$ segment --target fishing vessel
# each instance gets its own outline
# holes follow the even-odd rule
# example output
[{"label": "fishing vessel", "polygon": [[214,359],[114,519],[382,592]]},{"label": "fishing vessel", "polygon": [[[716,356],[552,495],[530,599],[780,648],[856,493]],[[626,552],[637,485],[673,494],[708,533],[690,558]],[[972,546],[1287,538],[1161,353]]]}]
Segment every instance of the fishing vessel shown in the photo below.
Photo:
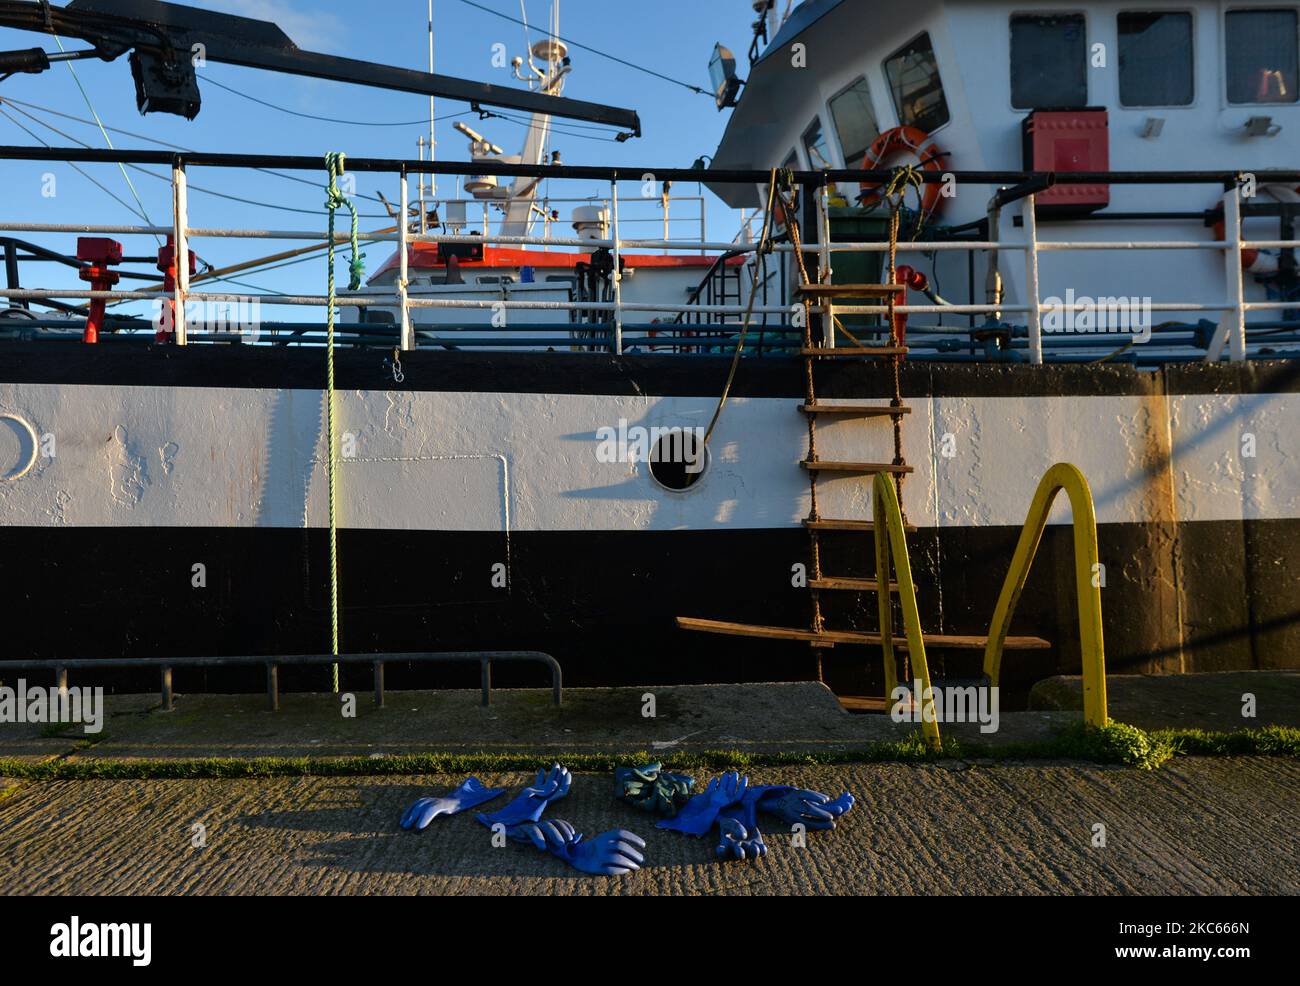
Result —
[{"label": "fishing vessel", "polygon": [[[572,684],[821,679],[845,697],[881,690],[874,570],[872,476],[884,472],[897,482],[931,663],[957,674],[974,668],[1038,478],[1057,461],[1078,466],[1095,496],[1108,668],[1155,673],[1297,666],[1300,575],[1294,559],[1300,509],[1300,287],[1295,260],[1300,178],[1300,6],[1293,3],[1056,3],[761,1],[735,5],[749,58],[716,44],[710,66],[723,132],[715,152],[693,164],[633,169],[553,161],[543,102],[517,155],[468,126],[465,162],[349,160],[348,168],[387,173],[400,183],[394,231],[367,235],[395,250],[363,283],[337,289],[332,388],[326,379],[322,319],[190,326],[187,307],[250,301],[206,288],[183,261],[190,241],[221,232],[191,225],[184,194],[186,166],[321,169],[301,157],[137,153],[135,161],[173,165],[178,195],[164,271],[168,326],[99,317],[97,345],[82,342],[119,264],[103,242],[75,260],[86,286],[37,289],[17,269],[40,248],[67,257],[72,237],[140,236],[140,229],[0,222],[11,260],[0,330],[0,586],[9,652],[43,658],[315,653],[329,648],[332,621],[345,651],[361,653],[527,648],[555,654]],[[1058,506],[1016,613],[1003,682],[1012,689],[1080,666],[1069,511]],[[672,191],[698,181],[746,217],[734,237],[679,236],[668,221],[691,207]],[[556,27],[528,53],[527,92],[557,99],[570,66]],[[408,175],[459,175],[458,195],[413,205]],[[564,181],[605,181],[609,195],[562,202]],[[662,236],[627,229],[631,208],[660,210]],[[70,6],[141,13],[172,5],[79,0]],[[273,296],[254,302],[317,311],[331,298]],[[43,160],[55,150],[6,147],[0,159]],[[63,160],[114,160],[110,152],[64,151]]]}]

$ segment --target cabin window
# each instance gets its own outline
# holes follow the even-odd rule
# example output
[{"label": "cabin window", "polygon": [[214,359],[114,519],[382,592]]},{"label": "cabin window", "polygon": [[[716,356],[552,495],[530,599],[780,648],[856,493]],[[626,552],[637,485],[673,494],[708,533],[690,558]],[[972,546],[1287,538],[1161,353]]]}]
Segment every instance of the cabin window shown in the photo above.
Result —
[{"label": "cabin window", "polygon": [[1011,18],[1011,87],[1013,107],[1027,109],[1081,107],[1087,105],[1087,58],[1085,17],[1080,14],[1059,15],[1016,15]]},{"label": "cabin window", "polygon": [[1228,102],[1236,104],[1263,103],[1293,103],[1297,101],[1297,68],[1300,27],[1296,10],[1253,9],[1228,11],[1225,16],[1225,38],[1227,93]]},{"label": "cabin window", "polygon": [[923,34],[886,59],[884,66],[894,104],[900,123],[905,126],[914,126],[930,134],[947,123],[950,117],[932,45],[928,34]]},{"label": "cabin window", "polygon": [[868,85],[864,77],[859,79],[830,100],[829,109],[847,168],[862,168],[866,152],[880,132],[872,107]]},{"label": "cabin window", "polygon": [[1194,99],[1192,14],[1183,12],[1144,12],[1123,12],[1118,15],[1120,101],[1123,106],[1141,107],[1190,105]]},{"label": "cabin window", "polygon": [[833,167],[830,158],[830,152],[825,132],[819,118],[815,118],[803,135],[803,144],[808,156],[810,170],[818,170],[829,169]]}]

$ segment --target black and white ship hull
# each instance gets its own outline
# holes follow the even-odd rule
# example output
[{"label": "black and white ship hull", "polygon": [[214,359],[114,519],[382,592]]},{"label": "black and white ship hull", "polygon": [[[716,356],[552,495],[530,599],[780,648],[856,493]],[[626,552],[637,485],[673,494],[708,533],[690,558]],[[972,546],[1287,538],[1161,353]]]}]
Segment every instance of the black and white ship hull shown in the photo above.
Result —
[{"label": "black and white ship hull", "polygon": [[[795,679],[815,676],[815,654],[806,643],[732,640],[677,630],[677,615],[806,627],[811,604],[794,573],[808,561],[806,447],[801,364],[793,360],[745,361],[718,425],[701,479],[684,492],[660,486],[642,461],[602,461],[601,429],[707,426],[728,371],[725,358],[415,351],[403,355],[400,384],[383,350],[338,352],[340,647],[345,652],[528,648],[554,653],[572,684]],[[29,658],[324,653],[329,649],[328,505],[322,351],[255,347],[87,346],[49,342],[0,344],[0,582],[7,656]],[[1054,461],[1074,462],[1091,482],[1098,517],[1108,669],[1185,671],[1294,666],[1299,634],[1300,372],[1293,363],[1175,365],[1149,374],[1130,367],[904,364],[903,450],[916,471],[902,484],[923,623],[931,631],[984,634],[1036,481]],[[1046,637],[1054,647],[1007,657],[1006,686],[1079,669],[1068,504],[1055,511],[1012,631]],[[821,456],[892,458],[889,419],[850,419],[818,429]],[[886,368],[846,364],[821,370],[820,399],[889,399],[893,383]],[[879,654],[843,645],[825,653],[827,681],[841,691],[880,685]],[[870,519],[869,480],[847,477],[819,483],[822,514]],[[823,567],[840,574],[871,574],[871,537],[848,535],[826,546]],[[843,592],[826,604],[829,624],[874,628],[875,598]],[[936,653],[931,664],[972,671],[979,655]],[[258,687],[257,671],[207,683]],[[433,682],[432,672],[410,670],[408,683]]]}]

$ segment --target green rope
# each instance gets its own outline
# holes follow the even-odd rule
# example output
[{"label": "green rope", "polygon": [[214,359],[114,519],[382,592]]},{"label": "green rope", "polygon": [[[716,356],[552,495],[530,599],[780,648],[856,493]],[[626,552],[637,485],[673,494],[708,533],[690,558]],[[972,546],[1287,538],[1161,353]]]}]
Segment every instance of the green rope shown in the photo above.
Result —
[{"label": "green rope", "polygon": [[[329,152],[325,158],[328,175],[326,208],[328,212],[327,390],[326,408],[328,449],[327,466],[328,488],[330,585],[331,654],[337,658],[339,651],[339,615],[338,596],[336,446],[334,342],[335,301],[335,213],[339,207],[346,206],[351,214],[351,253],[349,290],[358,290],[364,270],[364,254],[360,253],[358,243],[358,217],[355,205],[338,189],[337,180],[345,171],[345,155],[341,152]],[[335,662],[331,667],[331,684],[333,693],[339,692],[339,666]]]}]

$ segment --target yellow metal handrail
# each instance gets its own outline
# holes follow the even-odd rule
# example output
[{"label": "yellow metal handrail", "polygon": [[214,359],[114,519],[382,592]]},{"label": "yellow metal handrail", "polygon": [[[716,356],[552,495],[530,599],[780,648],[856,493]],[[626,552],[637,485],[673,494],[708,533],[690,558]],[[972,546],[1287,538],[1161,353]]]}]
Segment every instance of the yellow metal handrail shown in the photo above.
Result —
[{"label": "yellow metal handrail", "polygon": [[[1059,462],[1045,473],[1035,493],[1005,581],[996,604],[985,649],[984,668],[990,687],[998,686],[1003,649],[1014,610],[1022,592],[1057,493],[1065,491],[1072,507],[1075,566],[1082,658],[1085,722],[1100,727],[1108,722],[1095,510],[1089,486],[1077,466]],[[892,552],[906,639],[913,670],[921,689],[921,725],[923,738],[931,748],[940,748],[939,731],[901,511],[894,484],[885,473],[876,474],[873,481],[873,505],[880,632],[883,653],[887,702],[892,701],[898,684],[892,633],[892,609],[888,587]]]},{"label": "yellow metal handrail", "polygon": [[993,687],[998,684],[1004,643],[1013,613],[1024,587],[1056,495],[1064,489],[1071,504],[1082,665],[1085,721],[1094,726],[1104,726],[1108,722],[1095,508],[1088,484],[1078,468],[1068,463],[1057,463],[1048,470],[1038,485],[1008,572],[996,605],[985,650],[984,671]]},{"label": "yellow metal handrail", "polygon": [[873,526],[875,531],[877,591],[881,640],[884,661],[886,702],[891,702],[898,684],[892,639],[892,613],[889,589],[890,557],[891,547],[896,559],[895,569],[906,640],[913,669],[921,688],[921,722],[922,734],[928,745],[935,749],[940,748],[940,738],[925,650],[901,511],[893,482],[885,473],[876,473],[873,483]]}]

